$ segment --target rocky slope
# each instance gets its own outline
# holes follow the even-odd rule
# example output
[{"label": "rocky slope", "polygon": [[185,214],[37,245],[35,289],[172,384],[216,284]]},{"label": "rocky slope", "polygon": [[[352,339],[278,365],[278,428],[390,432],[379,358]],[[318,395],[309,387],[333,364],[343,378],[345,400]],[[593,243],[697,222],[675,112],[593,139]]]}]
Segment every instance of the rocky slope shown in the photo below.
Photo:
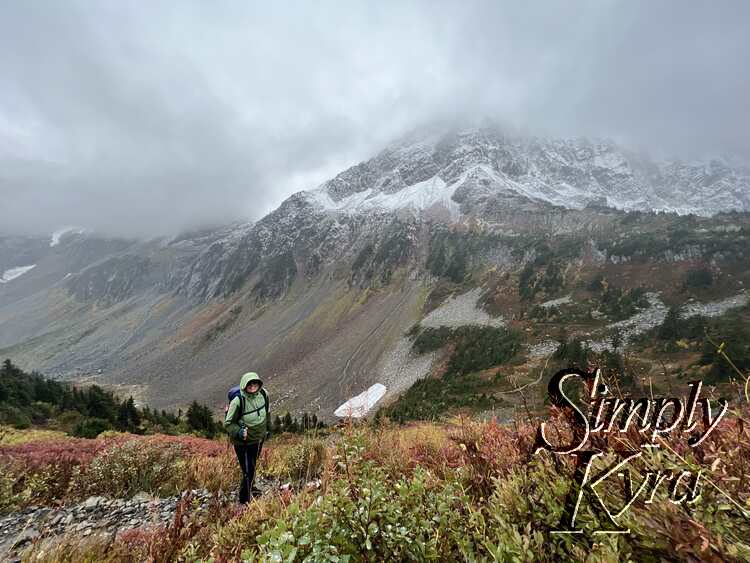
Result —
[{"label": "rocky slope", "polygon": [[[411,355],[404,333],[426,315],[429,322],[463,323],[466,315],[494,324],[520,318],[531,304],[564,296],[552,288],[561,279],[563,291],[582,281],[582,271],[637,271],[637,264],[708,264],[717,270],[732,262],[738,276],[745,272],[747,215],[717,212],[750,210],[750,171],[718,159],[707,163],[655,162],[605,141],[511,138],[491,126],[463,131],[413,134],[393,144],[372,159],[348,169],[316,189],[295,194],[257,223],[227,226],[166,240],[136,241],[114,240],[74,231],[50,239],[0,237],[0,275],[10,271],[13,278],[0,285],[0,355],[11,357],[23,367],[63,377],[92,378],[116,385],[157,406],[181,406],[195,398],[221,405],[227,387],[249,368],[259,371],[267,380],[277,406],[316,411],[325,419],[342,400],[382,381],[394,391],[428,372],[432,362]],[[530,268],[530,280],[541,288],[528,304],[518,297],[519,274]],[[428,315],[443,300],[475,288],[471,302]],[[654,214],[653,210],[695,213],[706,218]]]}]

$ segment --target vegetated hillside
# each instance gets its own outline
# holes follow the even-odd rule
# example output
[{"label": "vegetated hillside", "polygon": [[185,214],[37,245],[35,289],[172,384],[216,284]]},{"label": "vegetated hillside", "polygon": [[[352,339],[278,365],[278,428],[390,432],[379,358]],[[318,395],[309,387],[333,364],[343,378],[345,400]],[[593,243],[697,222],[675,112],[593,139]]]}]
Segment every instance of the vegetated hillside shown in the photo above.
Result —
[{"label": "vegetated hillside", "polygon": [[[535,424],[520,420],[511,425],[465,419],[442,424],[347,426],[334,434],[275,438],[264,446],[259,467],[263,495],[241,510],[226,496],[240,479],[233,451],[220,442],[182,437],[113,435],[93,440],[24,435],[31,442],[0,446],[0,505],[6,512],[28,504],[46,507],[0,518],[0,547],[31,561],[235,561],[462,561],[618,561],[622,560],[745,561],[750,557],[750,526],[740,510],[750,502],[746,480],[750,450],[746,408],[725,419],[707,441],[693,450],[678,438],[669,440],[670,449],[648,450],[631,475],[639,483],[645,468],[710,468],[705,474],[722,492],[703,482],[700,500],[685,507],[669,502],[667,487],[658,490],[649,505],[638,499],[617,522],[630,529],[630,534],[592,535],[604,526],[585,498],[577,521],[583,534],[553,534],[563,520],[565,499],[574,477],[573,457],[534,452]],[[612,511],[624,505],[623,490],[616,479],[597,490]],[[638,433],[605,437],[597,446],[638,447]]]},{"label": "vegetated hillside", "polygon": [[[512,361],[521,366],[555,350],[564,330],[574,338],[602,341],[618,322],[627,347],[639,332],[661,322],[662,306],[741,299],[748,280],[748,222],[747,209],[746,170],[723,163],[646,163],[609,142],[510,139],[492,127],[431,135],[419,133],[399,141],[368,161],[343,172],[317,189],[296,194],[256,224],[235,225],[158,241],[108,241],[91,234],[67,233],[53,247],[36,239],[3,241],[0,253],[8,268],[35,266],[0,287],[0,355],[53,376],[113,385],[158,408],[185,408],[194,398],[220,408],[228,388],[250,369],[261,373],[278,406],[295,412],[312,411],[325,420],[346,399],[379,382],[388,386],[387,403],[422,377],[439,374],[455,342],[421,355],[412,349],[412,326],[504,326],[518,333],[519,348]],[[701,216],[638,210],[678,208]]]},{"label": "vegetated hillside", "polygon": [[103,432],[114,430],[142,434],[164,433],[173,434],[192,432],[211,437],[217,434],[220,427],[214,420],[211,409],[194,401],[184,414],[154,410],[148,407],[137,408],[132,396],[122,399],[96,385],[78,387],[46,378],[37,373],[26,373],[13,364],[10,359],[5,359],[0,367],[0,424],[17,429],[33,428],[66,432],[76,437],[94,438]]}]

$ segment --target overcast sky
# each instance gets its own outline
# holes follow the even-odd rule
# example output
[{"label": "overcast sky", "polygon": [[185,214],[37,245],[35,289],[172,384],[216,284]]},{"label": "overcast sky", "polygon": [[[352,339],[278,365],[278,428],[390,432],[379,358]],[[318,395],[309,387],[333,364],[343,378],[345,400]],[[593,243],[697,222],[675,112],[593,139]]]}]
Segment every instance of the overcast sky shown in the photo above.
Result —
[{"label": "overcast sky", "polygon": [[436,120],[487,116],[538,135],[596,135],[661,154],[703,155],[727,152],[750,157],[750,2],[623,1],[535,2],[191,2],[14,1],[0,3],[0,232],[50,232],[63,225],[78,225],[111,234],[153,236],[201,225],[261,217],[294,191],[313,188],[344,168],[374,155],[384,144],[417,125]]}]

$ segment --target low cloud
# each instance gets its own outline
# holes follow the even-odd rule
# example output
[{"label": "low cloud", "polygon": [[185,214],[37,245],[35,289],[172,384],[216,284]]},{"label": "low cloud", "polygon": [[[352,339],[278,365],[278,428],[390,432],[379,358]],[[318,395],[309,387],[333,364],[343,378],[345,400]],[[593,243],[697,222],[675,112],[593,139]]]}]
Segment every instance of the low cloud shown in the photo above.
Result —
[{"label": "low cloud", "polygon": [[5,3],[0,9],[0,186],[1,232],[49,233],[62,225],[79,225],[114,235],[147,236],[172,233],[189,228],[261,217],[293,191],[312,188],[345,167],[372,156],[389,141],[416,126],[436,120],[465,120],[486,116],[533,134],[564,136],[603,136],[661,155],[697,156],[727,152],[750,158],[750,75],[745,68],[750,38],[750,4],[740,1],[709,4],[676,2],[618,2],[536,3],[454,2],[306,3],[66,2]]}]

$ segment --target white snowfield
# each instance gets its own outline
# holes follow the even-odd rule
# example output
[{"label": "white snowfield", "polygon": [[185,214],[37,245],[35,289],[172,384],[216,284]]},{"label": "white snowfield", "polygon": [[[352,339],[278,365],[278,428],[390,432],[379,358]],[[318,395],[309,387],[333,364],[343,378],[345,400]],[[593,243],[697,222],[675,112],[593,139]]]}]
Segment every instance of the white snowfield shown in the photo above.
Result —
[{"label": "white snowfield", "polygon": [[54,232],[51,236],[50,247],[53,247],[58,245],[62,236],[68,233],[83,234],[86,230],[81,228],[75,227],[64,227]]},{"label": "white snowfield", "polygon": [[460,214],[458,204],[451,198],[461,181],[448,185],[437,175],[430,179],[404,188],[394,193],[374,192],[372,188],[353,194],[338,201],[334,201],[323,187],[307,192],[311,201],[321,206],[324,210],[348,213],[360,213],[373,210],[395,211],[395,210],[411,208],[417,211],[422,211],[437,205],[443,205],[454,217]]},{"label": "white snowfield", "polygon": [[362,393],[350,399],[344,403],[334,411],[334,415],[341,418],[363,418],[386,393],[386,386],[380,383],[376,383]]},{"label": "white snowfield", "polygon": [[13,268],[6,270],[0,277],[0,283],[7,283],[17,278],[26,273],[35,267],[37,265],[33,264],[32,265]]}]

